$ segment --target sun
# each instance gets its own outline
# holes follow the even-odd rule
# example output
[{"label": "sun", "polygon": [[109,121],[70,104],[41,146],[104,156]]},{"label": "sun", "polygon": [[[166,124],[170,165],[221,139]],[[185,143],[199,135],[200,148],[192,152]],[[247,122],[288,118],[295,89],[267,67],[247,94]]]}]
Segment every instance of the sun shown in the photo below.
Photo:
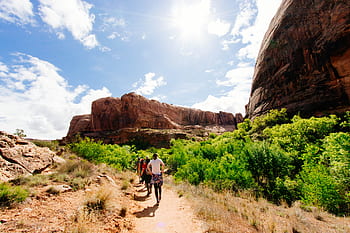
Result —
[{"label": "sun", "polygon": [[179,30],[181,38],[187,39],[195,37],[199,37],[203,31],[207,29],[207,25],[209,20],[210,10],[210,0],[198,0],[196,1],[191,1],[191,3],[187,3],[183,2],[175,6],[173,10],[173,15],[172,19],[174,26]]}]

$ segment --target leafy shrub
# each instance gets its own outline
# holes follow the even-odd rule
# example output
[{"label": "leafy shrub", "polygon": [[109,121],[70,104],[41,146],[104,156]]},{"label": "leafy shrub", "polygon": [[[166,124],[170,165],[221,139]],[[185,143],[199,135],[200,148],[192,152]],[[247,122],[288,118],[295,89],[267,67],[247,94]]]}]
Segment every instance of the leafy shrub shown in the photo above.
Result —
[{"label": "leafy shrub", "polygon": [[205,182],[217,190],[225,190],[223,189],[235,191],[242,189],[247,189],[253,187],[255,183],[253,178],[251,172],[246,169],[246,164],[240,156],[235,156],[231,154],[226,154],[222,157],[218,158],[212,162],[210,167],[205,170]]},{"label": "leafy shrub", "polygon": [[80,156],[94,162],[99,163],[105,163],[119,170],[126,169],[132,169],[133,165],[132,161],[135,161],[136,157],[136,153],[132,152],[132,147],[127,145],[122,146],[116,145],[105,145],[100,141],[96,142],[86,137],[85,139],[75,143],[71,144],[70,145],[71,150],[75,152]]},{"label": "leafy shrub", "polygon": [[14,187],[9,184],[5,183],[1,183],[0,186],[0,207],[2,207],[11,206],[12,204],[24,201],[28,196],[28,191],[27,191],[22,188],[18,186],[16,186]]},{"label": "leafy shrub", "polygon": [[330,174],[334,177],[336,181],[342,188],[344,193],[346,192],[350,192],[350,134],[348,133],[338,132],[340,133],[333,133],[323,139],[323,151],[321,159],[321,162],[329,166]]},{"label": "leafy shrub", "polygon": [[194,157],[188,160],[186,164],[179,168],[176,174],[175,175],[176,178],[180,178],[184,180],[188,180],[191,184],[193,184],[197,185],[205,180],[205,170],[210,166],[210,162],[206,159],[198,157]]},{"label": "leafy shrub", "polygon": [[259,186],[263,188],[264,192],[268,197],[272,197],[272,193],[276,186],[276,178],[282,178],[288,175],[291,168],[291,164],[290,163],[291,159],[286,152],[281,149],[277,146],[266,142],[256,142],[254,143],[246,144],[245,150],[243,151],[247,164],[247,169],[251,172],[252,176]]},{"label": "leafy shrub", "polygon": [[293,116],[292,123],[277,125],[271,128],[266,128],[263,132],[264,136],[271,141],[278,144],[284,149],[288,151],[293,151],[303,152],[308,144],[319,144],[321,139],[333,132],[338,123],[338,118],[333,115],[326,117],[318,118],[312,117],[308,119],[304,119],[298,116]]},{"label": "leafy shrub", "polygon": [[319,165],[315,166],[308,166],[303,169],[300,174],[300,183],[302,196],[302,200],[305,204],[310,205],[320,206],[333,213],[339,214],[345,211],[346,207],[346,201],[342,196],[337,190],[337,184],[334,178],[329,174],[329,170],[323,165]]},{"label": "leafy shrub", "polygon": [[278,110],[271,110],[266,114],[261,116],[254,119],[250,126],[249,134],[255,136],[255,137],[260,136],[265,128],[274,127],[272,126],[283,124],[289,122],[289,119],[285,107],[284,109]]}]

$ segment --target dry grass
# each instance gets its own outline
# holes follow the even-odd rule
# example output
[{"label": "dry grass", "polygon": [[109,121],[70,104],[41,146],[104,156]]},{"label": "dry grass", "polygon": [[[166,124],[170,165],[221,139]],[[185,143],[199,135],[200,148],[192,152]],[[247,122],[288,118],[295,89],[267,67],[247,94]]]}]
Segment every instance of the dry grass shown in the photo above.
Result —
[{"label": "dry grass", "polygon": [[207,187],[199,186],[195,187],[185,183],[173,185],[178,191],[179,196],[184,196],[190,199],[197,214],[197,216],[206,221],[209,229],[208,232],[279,232],[283,233],[306,232],[314,233],[327,232],[341,233],[350,232],[350,218],[335,217],[335,216],[316,208],[309,208],[307,212],[301,207],[300,203],[296,203],[291,207],[284,205],[277,206],[270,203],[263,199],[256,200],[249,192],[241,193],[237,196],[230,192],[225,192],[217,193]]},{"label": "dry grass", "polygon": [[64,232],[69,233],[83,233],[98,232],[98,228],[94,223],[98,222],[98,218],[96,215],[92,214],[88,214],[84,211],[78,211],[72,216],[72,220],[66,226]]},{"label": "dry grass", "polygon": [[105,185],[100,187],[99,188],[96,192],[89,193],[84,203],[84,211],[85,211],[90,214],[93,213],[101,213],[105,211],[110,207],[111,207],[111,203],[114,197],[113,189],[110,188],[110,186]]},{"label": "dry grass", "polygon": [[124,171],[126,172],[119,173],[116,178],[121,181],[122,185],[121,186],[121,190],[125,191],[128,190],[135,181],[135,173],[130,171]]}]

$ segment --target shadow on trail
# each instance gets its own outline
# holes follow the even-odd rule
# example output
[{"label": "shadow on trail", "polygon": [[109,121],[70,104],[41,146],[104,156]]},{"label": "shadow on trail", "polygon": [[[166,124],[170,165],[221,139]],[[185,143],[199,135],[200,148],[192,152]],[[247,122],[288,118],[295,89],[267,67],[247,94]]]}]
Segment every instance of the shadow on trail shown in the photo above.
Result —
[{"label": "shadow on trail", "polygon": [[134,195],[134,200],[137,201],[145,201],[150,197],[146,195],[144,196],[139,196],[135,194]]},{"label": "shadow on trail", "polygon": [[155,204],[155,205],[148,207],[145,208],[141,211],[136,212],[132,213],[138,218],[147,217],[153,217],[155,216],[155,212],[158,208],[159,206]]}]

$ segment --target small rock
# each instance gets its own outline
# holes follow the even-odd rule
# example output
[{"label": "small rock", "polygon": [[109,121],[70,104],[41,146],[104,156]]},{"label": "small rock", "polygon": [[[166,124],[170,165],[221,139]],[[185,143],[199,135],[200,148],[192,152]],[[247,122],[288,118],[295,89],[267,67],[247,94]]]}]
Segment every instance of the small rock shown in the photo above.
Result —
[{"label": "small rock", "polygon": [[30,212],[34,209],[29,208],[25,208],[21,211],[26,212]]},{"label": "small rock", "polygon": [[0,219],[0,224],[2,224],[8,222],[8,220],[6,219]]}]

